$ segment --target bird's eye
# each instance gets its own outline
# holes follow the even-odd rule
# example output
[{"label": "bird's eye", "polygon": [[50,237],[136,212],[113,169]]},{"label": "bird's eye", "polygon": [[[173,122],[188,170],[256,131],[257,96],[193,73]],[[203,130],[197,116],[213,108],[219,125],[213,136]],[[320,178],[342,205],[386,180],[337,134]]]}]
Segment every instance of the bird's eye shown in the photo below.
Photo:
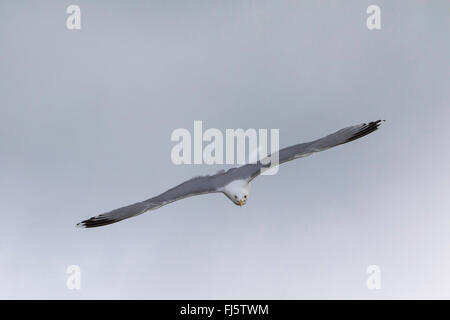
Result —
[{"label": "bird's eye", "polygon": [[233,196],[236,198],[234,199],[237,199],[237,195]]},{"label": "bird's eye", "polygon": [[244,195],[244,198],[247,198],[247,195]]}]

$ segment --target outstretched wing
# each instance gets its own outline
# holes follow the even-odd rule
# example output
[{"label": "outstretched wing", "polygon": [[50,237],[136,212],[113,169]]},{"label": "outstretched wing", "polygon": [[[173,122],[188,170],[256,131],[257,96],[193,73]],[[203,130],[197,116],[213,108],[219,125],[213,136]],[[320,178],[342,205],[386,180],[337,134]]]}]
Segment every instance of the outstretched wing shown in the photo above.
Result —
[{"label": "outstretched wing", "polygon": [[[328,149],[360,138],[377,130],[382,120],[378,120],[376,121],[370,122],[344,128],[334,133],[322,138],[309,142],[299,144],[284,148],[279,151],[278,162],[279,164],[299,158],[307,156],[313,153],[323,151]],[[270,163],[267,165],[263,165],[260,161],[255,164],[248,164],[236,169],[236,175],[238,176],[247,177],[247,179],[251,180],[260,174],[262,168],[270,167]]]},{"label": "outstretched wing", "polygon": [[103,226],[110,224],[132,217],[139,215],[147,211],[157,209],[162,206],[175,201],[188,197],[202,194],[218,192],[218,190],[222,185],[224,172],[222,171],[214,175],[208,176],[202,176],[193,178],[155,197],[133,204],[110,211],[83,221],[77,224],[77,226],[87,228]]},{"label": "outstretched wing", "polygon": [[279,153],[279,162],[280,164],[297,158],[307,156],[313,153],[323,151],[328,149],[360,138],[378,129],[381,122],[381,119],[367,124],[365,123],[344,128],[334,133],[320,139],[311,142],[298,144],[293,146],[282,149]]}]

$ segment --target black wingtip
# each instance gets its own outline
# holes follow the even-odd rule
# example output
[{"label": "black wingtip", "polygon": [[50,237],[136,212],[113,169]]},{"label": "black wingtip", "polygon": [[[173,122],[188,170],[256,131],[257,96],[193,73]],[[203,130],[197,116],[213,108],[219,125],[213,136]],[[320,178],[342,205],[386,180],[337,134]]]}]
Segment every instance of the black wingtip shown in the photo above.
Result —
[{"label": "black wingtip", "polygon": [[387,120],[377,120],[375,121],[369,122],[368,124],[364,123],[360,129],[352,136],[348,139],[345,141],[348,142],[358,139],[371,133],[377,130],[381,124],[381,122],[385,122]]},{"label": "black wingtip", "polygon": [[103,226],[111,224],[118,221],[119,220],[105,218],[105,217],[98,216],[83,221],[76,224],[76,227],[85,228],[90,228]]}]

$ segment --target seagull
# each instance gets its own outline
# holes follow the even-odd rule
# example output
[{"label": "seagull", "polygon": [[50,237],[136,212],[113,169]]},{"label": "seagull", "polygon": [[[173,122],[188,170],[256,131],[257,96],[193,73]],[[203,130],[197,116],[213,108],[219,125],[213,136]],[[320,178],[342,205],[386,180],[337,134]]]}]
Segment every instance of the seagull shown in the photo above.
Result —
[{"label": "seagull", "polygon": [[[243,165],[238,167],[220,171],[215,174],[195,177],[176,186],[155,197],[104,213],[83,221],[77,224],[78,227],[89,228],[103,226],[118,222],[125,219],[137,216],[147,211],[155,210],[169,203],[193,196],[211,193],[222,193],[232,201],[235,205],[242,206],[246,204],[250,193],[250,182],[269,166],[268,162],[263,160]],[[378,129],[382,120],[378,120],[366,123],[347,127],[327,136],[310,142],[297,144],[289,147],[284,148],[278,151],[278,165],[295,159],[307,156],[313,153],[318,152],[358,139],[371,133]]]}]

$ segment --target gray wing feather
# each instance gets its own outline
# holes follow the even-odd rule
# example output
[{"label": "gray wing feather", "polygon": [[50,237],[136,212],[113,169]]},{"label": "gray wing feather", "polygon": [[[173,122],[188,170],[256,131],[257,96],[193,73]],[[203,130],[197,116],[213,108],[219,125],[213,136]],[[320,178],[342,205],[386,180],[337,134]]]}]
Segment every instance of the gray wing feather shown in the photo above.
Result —
[{"label": "gray wing feather", "polygon": [[299,144],[279,150],[279,160],[280,164],[294,159],[307,156],[313,153],[323,151],[336,146],[358,139],[378,129],[381,122],[381,119],[367,124],[365,123],[344,128],[334,133],[320,139],[311,142]]},{"label": "gray wing feather", "polygon": [[202,194],[218,192],[218,190],[226,182],[223,175],[226,174],[222,171],[214,175],[195,177],[155,197],[133,204],[110,211],[83,221],[77,224],[77,226],[82,227],[89,228],[102,226],[110,224],[132,217],[139,215],[147,211],[157,209],[162,206],[175,201],[188,197]]},{"label": "gray wing feather", "polygon": [[[328,149],[360,138],[378,129],[379,126],[382,120],[379,120],[370,122],[344,128],[334,133],[319,139],[309,142],[299,144],[284,148],[279,151],[278,160],[280,164],[302,157],[308,156],[313,153],[323,151]],[[255,164],[250,164],[237,168],[235,175],[252,180],[261,173],[261,168],[270,167],[270,162],[268,165],[264,165],[259,161]]]}]

